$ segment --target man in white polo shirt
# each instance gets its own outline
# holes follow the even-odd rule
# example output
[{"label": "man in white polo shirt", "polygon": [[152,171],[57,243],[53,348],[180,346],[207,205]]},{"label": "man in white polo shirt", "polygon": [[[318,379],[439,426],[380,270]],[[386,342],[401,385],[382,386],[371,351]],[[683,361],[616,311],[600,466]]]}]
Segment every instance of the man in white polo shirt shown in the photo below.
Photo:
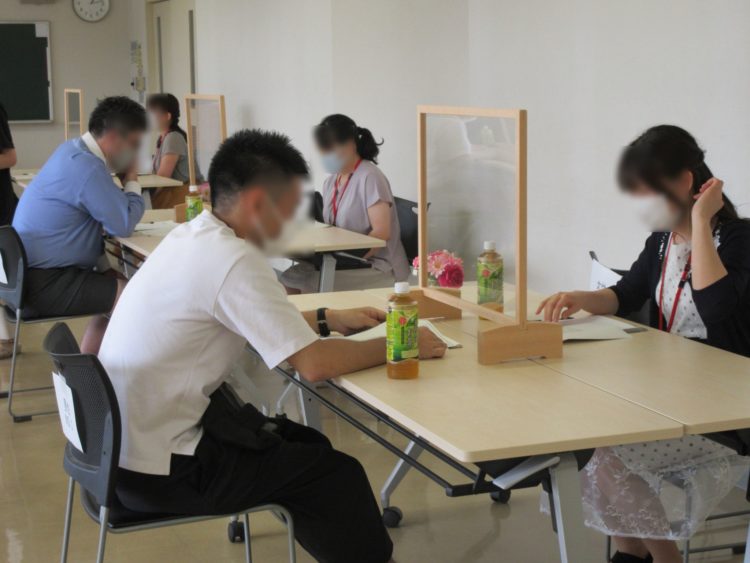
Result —
[{"label": "man in white polo shirt", "polygon": [[[255,446],[233,443],[208,425],[209,396],[221,385],[248,340],[271,368],[286,360],[307,380],[318,381],[385,362],[385,339],[366,342],[319,338],[320,327],[345,334],[370,327],[384,320],[384,312],[372,308],[299,312],[287,298],[264,254],[279,238],[301,199],[301,183],[309,171],[303,158],[284,135],[246,129],[225,140],[212,161],[209,172],[213,209],[170,233],[127,285],[113,314],[99,356],[115,387],[122,419],[122,441],[117,493],[124,506],[137,511],[188,514],[238,513],[251,506],[271,502],[286,506],[293,515],[297,539],[317,560],[329,563],[387,563],[393,550],[363,468],[355,459],[333,449],[323,434],[288,421],[262,418]],[[420,353],[423,358],[443,356],[446,347],[429,332],[420,332]]]}]

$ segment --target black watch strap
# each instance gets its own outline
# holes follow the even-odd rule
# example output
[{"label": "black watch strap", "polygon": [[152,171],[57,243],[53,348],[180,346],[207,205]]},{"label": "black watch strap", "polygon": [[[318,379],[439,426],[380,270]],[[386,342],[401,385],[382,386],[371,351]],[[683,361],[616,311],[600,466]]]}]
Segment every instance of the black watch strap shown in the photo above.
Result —
[{"label": "black watch strap", "polygon": [[326,319],[326,314],[327,308],[323,307],[317,309],[317,322],[320,336],[327,337],[331,334],[331,332]]}]

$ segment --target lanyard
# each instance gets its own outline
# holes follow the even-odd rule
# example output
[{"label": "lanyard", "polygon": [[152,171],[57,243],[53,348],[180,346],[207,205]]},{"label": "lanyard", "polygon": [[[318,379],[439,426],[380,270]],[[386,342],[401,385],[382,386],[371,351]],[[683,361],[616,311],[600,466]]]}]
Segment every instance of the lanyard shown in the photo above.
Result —
[{"label": "lanyard", "polygon": [[[666,329],[667,332],[671,332],[679,302],[682,293],[689,276],[691,268],[691,255],[689,255],[686,264],[682,273],[673,304],[670,316]],[[667,266],[669,253],[672,243],[672,235],[670,234],[669,241],[663,263],[661,275],[661,283],[659,301],[659,330],[663,330],[663,322],[664,318],[663,307],[663,300],[666,270]]]},{"label": "lanyard", "polygon": [[353,170],[349,175],[342,189],[340,197],[338,193],[340,179],[340,175],[337,175],[334,184],[334,191],[331,204],[332,210],[332,224],[336,225],[339,204],[344,195],[354,173],[362,161],[361,157],[355,165]]}]

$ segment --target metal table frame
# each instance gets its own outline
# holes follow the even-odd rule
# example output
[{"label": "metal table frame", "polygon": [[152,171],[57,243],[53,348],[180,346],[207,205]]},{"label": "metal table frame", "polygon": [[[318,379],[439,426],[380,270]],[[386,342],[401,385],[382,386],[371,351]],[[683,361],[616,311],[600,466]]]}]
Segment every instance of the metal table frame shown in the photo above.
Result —
[{"label": "metal table frame", "polygon": [[[586,531],[583,520],[582,498],[577,458],[573,452],[561,452],[557,454],[533,456],[491,481],[482,470],[474,471],[449,456],[419,436],[405,428],[385,414],[371,406],[340,386],[330,381],[326,382],[326,386],[358,408],[409,440],[407,447],[403,450],[374,431],[335,404],[292,370],[277,366],[273,371],[285,378],[288,385],[284,396],[295,386],[298,390],[304,424],[321,430],[319,406],[321,404],[362,432],[400,459],[381,491],[382,509],[390,508],[390,496],[410,468],[415,469],[443,488],[447,496],[454,497],[481,494],[507,492],[529,477],[543,473],[549,481],[553,528],[557,533],[561,563],[576,563],[585,559],[584,552]],[[468,482],[453,483],[421,463],[418,458],[424,451],[430,454],[452,469],[467,478]],[[248,344],[248,351],[256,353]]]}]

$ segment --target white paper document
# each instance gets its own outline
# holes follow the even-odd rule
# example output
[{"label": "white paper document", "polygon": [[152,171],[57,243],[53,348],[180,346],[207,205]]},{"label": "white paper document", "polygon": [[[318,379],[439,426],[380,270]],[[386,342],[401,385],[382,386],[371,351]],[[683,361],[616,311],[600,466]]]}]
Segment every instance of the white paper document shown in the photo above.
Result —
[{"label": "white paper document", "polygon": [[[358,341],[364,341],[386,337],[386,323],[381,323],[381,324],[367,330],[348,336],[347,339]],[[457,348],[462,347],[460,343],[446,336],[438,330],[438,329],[431,321],[424,319],[419,319],[419,326],[428,328],[440,339],[445,343],[448,348]]]},{"label": "white paper document", "polygon": [[138,223],[134,229],[134,233],[165,236],[179,225],[174,221],[157,221],[159,222],[147,223]]},{"label": "white paper document", "polygon": [[565,320],[561,322],[563,329],[563,341],[582,340],[609,340],[630,338],[630,334],[624,330],[633,329],[633,326],[625,322],[603,316],[593,315],[585,317]]},{"label": "white paper document", "polygon": [[54,372],[52,374],[54,387],[58,410],[63,432],[68,441],[82,453],[83,450],[77,425],[72,391],[61,374]]}]

